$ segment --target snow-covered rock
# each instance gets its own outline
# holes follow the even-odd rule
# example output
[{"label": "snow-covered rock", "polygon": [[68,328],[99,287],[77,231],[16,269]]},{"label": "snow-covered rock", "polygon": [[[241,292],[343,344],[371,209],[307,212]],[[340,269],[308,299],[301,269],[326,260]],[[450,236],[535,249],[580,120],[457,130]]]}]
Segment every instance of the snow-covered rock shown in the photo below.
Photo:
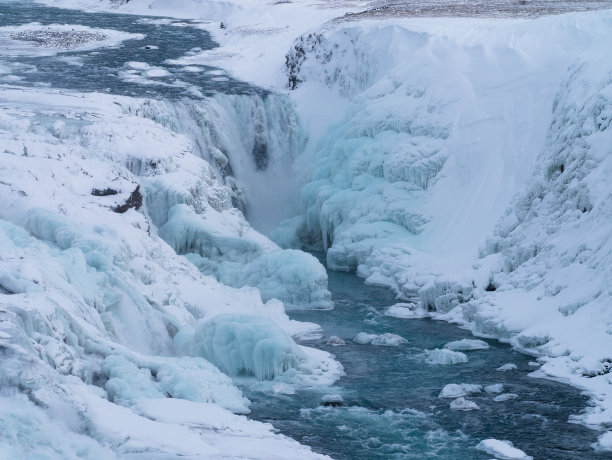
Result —
[{"label": "snow-covered rock", "polygon": [[496,457],[501,460],[522,459],[527,460],[532,458],[519,449],[515,448],[510,441],[502,441],[494,439],[487,439],[480,442],[476,447],[476,448]]},{"label": "snow-covered rock", "polygon": [[443,347],[454,351],[467,351],[487,349],[489,348],[489,345],[485,342],[481,340],[471,339],[461,339],[463,340],[454,341],[447,343]]},{"label": "snow-covered rock", "polygon": [[460,397],[450,402],[449,407],[453,410],[468,411],[481,409],[474,401],[463,398],[465,397]]},{"label": "snow-covered rock", "polygon": [[425,360],[430,364],[440,364],[444,365],[451,364],[463,363],[468,362],[468,357],[464,353],[450,350],[446,349],[436,349],[432,350],[425,350]]},{"label": "snow-covered rock", "polygon": [[396,334],[389,333],[379,334],[370,334],[363,332],[359,332],[353,339],[354,342],[362,345],[369,344],[381,346],[398,346],[407,343],[407,340],[400,336]]},{"label": "snow-covered rock", "polygon": [[470,395],[471,394],[482,393],[482,385],[474,384],[448,384],[443,388],[438,397],[441,398],[457,398]]}]

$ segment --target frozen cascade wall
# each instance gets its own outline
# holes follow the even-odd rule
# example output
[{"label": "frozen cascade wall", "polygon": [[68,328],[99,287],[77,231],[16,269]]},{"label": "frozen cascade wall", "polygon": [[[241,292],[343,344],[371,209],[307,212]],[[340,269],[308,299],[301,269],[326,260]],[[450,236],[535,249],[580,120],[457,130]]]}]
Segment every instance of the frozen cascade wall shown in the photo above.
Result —
[{"label": "frozen cascade wall", "polygon": [[[299,251],[282,251],[273,243],[251,228],[250,223],[255,222],[265,229],[280,220],[290,199],[292,187],[292,165],[304,142],[295,112],[286,97],[270,94],[262,95],[254,94],[235,96],[220,95],[203,101],[131,101],[124,109],[128,113],[146,117],[190,138],[193,142],[195,154],[207,162],[200,175],[182,171],[168,171],[168,166],[153,160],[143,163],[128,159],[130,170],[142,178],[146,209],[160,236],[180,254],[185,254],[205,274],[214,276],[223,283],[237,287],[248,285],[259,288],[264,301],[277,297],[289,308],[327,308],[331,305],[325,270],[315,258]],[[239,211],[245,212],[249,218],[248,224]]]},{"label": "frozen cascade wall", "polygon": [[[288,87],[296,88],[296,96],[333,89],[347,101],[348,109],[320,140],[310,183],[301,188],[302,215],[282,223],[272,236],[283,247],[318,244],[325,250],[331,268],[356,271],[369,282],[388,285],[407,297],[417,291],[422,305],[439,317],[469,325],[475,333],[507,339],[520,348],[546,357],[542,372],[571,381],[594,395],[593,404],[578,420],[603,429],[612,422],[612,355],[612,293],[610,209],[612,141],[612,65],[606,45],[612,38],[612,16],[608,11],[524,20],[397,20],[393,26],[375,20],[327,26],[323,34],[308,34],[297,40],[287,56]],[[610,432],[600,438],[597,449],[612,449]]]},{"label": "frozen cascade wall", "polygon": [[[197,154],[192,141],[152,120],[126,113],[133,99],[97,94],[69,94],[49,89],[2,89],[0,107],[0,194],[0,298],[0,457],[101,458],[194,456],[248,458],[277,458],[280,451],[299,458],[320,458],[306,448],[273,433],[270,428],[235,414],[248,413],[248,400],[219,367],[233,355],[230,347],[205,356],[197,351],[209,327],[231,313],[235,330],[255,330],[259,333],[242,342],[237,335],[234,343],[248,358],[224,370],[264,378],[275,378],[292,385],[330,383],[341,373],[341,367],[328,354],[296,345],[292,337],[317,331],[317,325],[290,321],[278,300],[262,302],[260,292],[250,287],[235,289],[206,276],[159,237],[156,222],[145,211],[151,189],[174,191],[178,203],[174,208],[198,222],[194,231],[204,240],[210,235],[236,249],[243,241],[264,254],[285,253],[250,227],[240,212],[231,206],[231,190],[219,181],[211,166]],[[188,337],[191,330],[200,331],[197,342],[175,341],[176,337]],[[257,442],[258,453],[250,451],[251,442]]]}]

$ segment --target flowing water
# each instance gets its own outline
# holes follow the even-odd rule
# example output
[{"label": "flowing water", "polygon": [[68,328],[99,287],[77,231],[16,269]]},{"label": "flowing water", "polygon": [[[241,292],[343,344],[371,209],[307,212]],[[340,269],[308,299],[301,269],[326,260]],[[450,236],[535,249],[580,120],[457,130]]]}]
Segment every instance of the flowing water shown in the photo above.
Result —
[{"label": "flowing water", "polygon": [[[347,373],[334,387],[324,391],[342,394],[343,407],[321,407],[322,390],[302,390],[292,395],[274,395],[246,390],[253,403],[252,418],[271,422],[279,431],[338,459],[365,459],[388,458],[486,459],[491,456],[474,449],[479,440],[490,438],[509,440],[536,459],[569,459],[612,458],[608,453],[598,455],[589,447],[599,433],[568,422],[568,418],[586,406],[587,400],[578,390],[555,382],[529,377],[535,368],[529,358],[496,341],[489,340],[490,349],[468,352],[469,362],[449,365],[427,364],[423,351],[441,347],[449,341],[470,337],[469,333],[449,324],[431,320],[408,320],[383,316],[384,309],[396,301],[387,289],[367,286],[353,274],[330,272],[330,287],[336,307],[328,311],[299,311],[291,313],[292,318],[321,324],[326,337],[335,335],[345,339],[346,346],[327,346],[324,338],[307,344],[333,352]],[[52,24],[74,24],[145,34],[144,40],[128,40],[118,47],[85,51],[70,51],[51,56],[15,56],[0,52],[0,69],[4,68],[4,84],[53,87],[81,91],[97,91],[133,96],[170,99],[208,96],[217,93],[246,94],[266,92],[223,75],[223,71],[207,66],[187,67],[174,65],[168,60],[215,47],[214,43],[198,22],[153,19],[135,16],[79,12],[46,7],[27,2],[0,1],[0,27],[31,23]],[[481,409],[466,412],[449,409],[449,400],[437,397],[442,389],[448,383],[503,384],[503,392],[519,395],[515,400],[496,402],[493,395],[482,392],[469,397]],[[409,343],[394,347],[355,344],[351,339],[360,331],[371,333],[393,332],[407,339]],[[136,79],[132,62],[139,62],[166,70],[148,81]],[[495,369],[506,363],[516,364],[516,371],[502,372]]]},{"label": "flowing water", "polygon": [[[293,319],[315,322],[322,326],[325,337],[306,344],[332,352],[344,366],[346,374],[334,387],[325,391],[303,390],[294,395],[275,395],[253,392],[247,394],[253,402],[253,418],[271,423],[282,432],[337,459],[375,459],[379,458],[426,459],[490,459],[491,455],[474,449],[480,440],[491,438],[510,441],[536,459],[611,459],[612,455],[595,453],[590,447],[600,433],[568,422],[568,418],[586,406],[587,398],[567,385],[528,376],[537,368],[531,357],[522,354],[495,340],[486,340],[491,348],[465,352],[469,359],[467,363],[439,365],[426,363],[424,351],[443,347],[447,342],[472,337],[470,333],[448,323],[427,319],[401,319],[383,315],[386,308],[398,301],[386,288],[367,286],[353,274],[329,271],[329,286],[336,309],[325,311],[296,311],[289,314]],[[503,384],[503,392],[519,395],[516,399],[503,402],[493,401],[496,395],[483,392],[469,396],[481,409],[470,411],[450,410],[451,399],[438,398],[443,386],[452,383],[468,383],[484,385]],[[360,345],[350,340],[361,331],[378,334],[389,332],[403,336],[409,343],[395,347]],[[344,400],[343,407],[321,407],[321,398],[324,393],[340,394]],[[346,342],[346,346],[329,346],[325,341],[334,334]],[[504,372],[496,369],[507,363],[516,364],[517,370]]]}]

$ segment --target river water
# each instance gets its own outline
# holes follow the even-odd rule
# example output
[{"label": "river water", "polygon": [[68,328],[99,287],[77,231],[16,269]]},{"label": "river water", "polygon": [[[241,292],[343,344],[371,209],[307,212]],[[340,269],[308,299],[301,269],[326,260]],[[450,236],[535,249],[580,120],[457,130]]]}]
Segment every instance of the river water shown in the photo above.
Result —
[{"label": "river water", "polygon": [[[335,306],[334,310],[290,312],[292,319],[315,322],[322,326],[326,337],[306,344],[332,352],[344,366],[346,374],[328,393],[340,394],[344,401],[344,407],[321,407],[321,390],[302,390],[293,395],[276,395],[252,392],[247,395],[254,403],[252,417],[271,423],[282,432],[337,459],[491,459],[490,455],[474,448],[482,439],[492,438],[509,441],[536,459],[610,459],[612,455],[596,454],[590,447],[599,433],[567,421],[587,405],[587,398],[567,385],[529,376],[536,368],[532,359],[495,340],[486,340],[491,348],[465,352],[469,359],[467,363],[443,365],[428,364],[423,351],[442,347],[448,342],[472,337],[470,333],[446,322],[424,319],[403,319],[385,316],[384,311],[398,300],[385,288],[366,285],[354,274],[329,271],[329,286]],[[470,411],[450,410],[450,400],[437,397],[443,387],[451,383],[467,383],[484,385],[503,384],[503,392],[519,395],[515,400],[496,402],[493,394],[483,392],[469,396],[481,409]],[[360,332],[380,334],[390,332],[406,338],[408,343],[395,347],[360,345],[350,340]],[[345,340],[346,346],[326,345],[327,338],[333,334]],[[504,372],[496,369],[507,363],[516,364],[517,370]]]},{"label": "river water", "polygon": [[[418,459],[486,459],[492,457],[475,449],[479,441],[488,438],[509,440],[536,459],[575,459],[612,458],[612,454],[596,454],[590,447],[599,433],[568,422],[568,418],[586,406],[587,398],[569,386],[528,376],[537,368],[531,359],[494,340],[488,340],[490,349],[467,352],[469,362],[449,365],[428,364],[423,351],[442,347],[446,342],[470,337],[469,333],[449,324],[428,319],[408,320],[384,316],[385,309],[397,301],[389,290],[365,285],[354,274],[329,272],[329,282],[336,309],[325,311],[296,311],[291,313],[292,318],[321,324],[326,337],[306,344],[330,351],[344,366],[346,374],[333,388],[301,390],[295,394],[274,396],[246,388],[247,395],[253,402],[251,418],[270,422],[281,432],[337,459],[411,458]],[[13,56],[0,54],[0,66],[11,69],[11,84],[54,87],[80,91],[97,91],[132,96],[170,99],[207,96],[219,93],[242,94],[265,94],[263,90],[225,76],[217,69],[205,66],[191,70],[166,62],[189,53],[216,46],[207,33],[195,22],[156,19],[114,14],[87,13],[46,7],[27,2],[0,2],[0,27],[37,22],[43,24],[75,24],[146,34],[145,40],[128,40],[120,47],[90,51],[73,51],[54,56]],[[516,399],[496,403],[493,395],[483,392],[468,397],[480,407],[472,411],[450,410],[449,400],[437,397],[448,383],[502,384],[504,393],[516,393]],[[351,340],[358,332],[398,334],[407,339],[408,343],[395,347],[360,345]],[[143,62],[166,70],[165,74],[156,78],[157,84],[139,82],[124,78],[130,62]],[[345,401],[343,407],[321,407],[320,402],[323,393],[339,393]],[[326,344],[326,338],[332,334],[343,338],[347,345],[335,347]],[[496,369],[507,363],[516,364],[516,370],[503,372]]]}]

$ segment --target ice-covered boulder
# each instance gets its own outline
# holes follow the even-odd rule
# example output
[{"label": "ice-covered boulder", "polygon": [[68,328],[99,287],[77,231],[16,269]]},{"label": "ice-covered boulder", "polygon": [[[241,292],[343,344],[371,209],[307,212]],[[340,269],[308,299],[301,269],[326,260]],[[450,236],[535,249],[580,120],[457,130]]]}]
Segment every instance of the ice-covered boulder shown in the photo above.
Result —
[{"label": "ice-covered boulder", "polygon": [[214,317],[200,324],[195,328],[185,328],[176,335],[175,342],[179,350],[192,356],[200,356],[209,360],[230,375],[248,374],[253,375],[261,380],[272,379],[297,366],[299,362],[305,359],[303,353],[290,336],[269,319],[256,316],[223,314]]},{"label": "ice-covered boulder", "polygon": [[407,340],[400,336],[396,334],[389,333],[379,334],[370,334],[363,332],[359,332],[353,339],[354,342],[362,345],[369,344],[381,346],[398,346],[407,343]]},{"label": "ice-covered boulder", "polygon": [[447,384],[442,390],[438,397],[441,398],[457,398],[470,395],[471,394],[482,393],[482,385],[474,384]]},{"label": "ice-covered boulder", "polygon": [[501,366],[500,366],[495,370],[499,371],[504,372],[512,371],[517,369],[517,365],[513,363],[508,363]]},{"label": "ice-covered boulder", "polygon": [[483,387],[488,394],[494,394],[501,393],[503,390],[503,385],[501,384],[494,384]]},{"label": "ice-covered boulder", "polygon": [[464,363],[468,361],[468,357],[463,353],[446,349],[436,349],[432,350],[425,350],[425,360],[430,364],[443,364],[441,365],[451,364]]},{"label": "ice-covered boulder", "polygon": [[518,395],[514,393],[506,393],[496,396],[494,399],[495,402],[503,402],[512,400],[518,398]]},{"label": "ice-covered boulder", "polygon": [[511,460],[515,459],[524,460],[528,460],[533,459],[521,450],[513,446],[512,442],[493,439],[487,439],[480,442],[476,447],[476,449],[483,451],[501,460]]},{"label": "ice-covered boulder", "polygon": [[427,312],[421,308],[417,304],[409,303],[399,303],[389,307],[384,314],[391,317],[407,319],[418,319],[423,318],[427,316]]},{"label": "ice-covered boulder", "polygon": [[329,345],[334,346],[342,346],[346,344],[344,340],[341,338],[337,336],[334,335],[329,337],[326,343]]},{"label": "ice-covered boulder", "polygon": [[461,339],[463,340],[453,341],[448,343],[444,345],[444,348],[455,351],[467,351],[487,349],[489,348],[489,345],[485,342],[481,340],[471,339]]},{"label": "ice-covered boulder", "polygon": [[466,411],[477,410],[481,408],[473,401],[466,399],[463,397],[459,397],[451,402],[449,405],[451,410],[457,410]]}]

